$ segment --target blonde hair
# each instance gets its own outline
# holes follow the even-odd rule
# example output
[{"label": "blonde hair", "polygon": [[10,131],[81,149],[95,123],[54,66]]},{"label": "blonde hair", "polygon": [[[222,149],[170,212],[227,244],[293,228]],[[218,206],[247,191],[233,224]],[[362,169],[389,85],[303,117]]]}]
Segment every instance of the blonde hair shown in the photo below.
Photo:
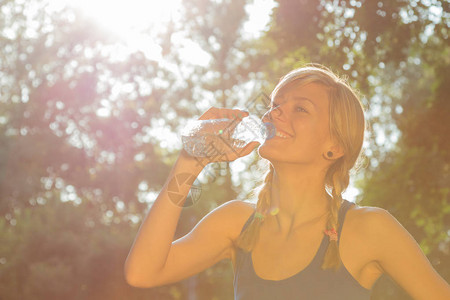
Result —
[{"label": "blonde hair", "polygon": [[[339,228],[338,213],[343,200],[342,195],[349,183],[350,171],[355,165],[361,153],[366,124],[362,105],[357,94],[344,79],[339,77],[328,69],[320,65],[309,65],[292,71],[282,78],[271,94],[272,101],[277,93],[293,83],[302,85],[314,82],[324,85],[328,89],[330,102],[329,119],[330,133],[343,149],[344,155],[336,160],[328,169],[325,178],[325,188],[331,196],[330,210],[327,222],[327,230]],[[249,226],[243,231],[235,242],[236,246],[248,252],[252,250],[258,241],[260,228],[264,219],[255,214]],[[264,181],[259,188],[258,199],[256,206],[256,212],[265,216],[271,205],[271,190],[274,168],[269,162],[269,168],[265,174]],[[330,240],[322,265],[322,269],[332,269],[336,270],[340,267],[341,263],[337,241]]]}]

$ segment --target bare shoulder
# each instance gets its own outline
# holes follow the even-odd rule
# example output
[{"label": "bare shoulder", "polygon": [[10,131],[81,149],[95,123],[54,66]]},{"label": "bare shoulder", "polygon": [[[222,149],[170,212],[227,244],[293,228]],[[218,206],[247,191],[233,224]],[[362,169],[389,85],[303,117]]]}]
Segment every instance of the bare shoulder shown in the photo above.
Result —
[{"label": "bare shoulder", "polygon": [[229,215],[235,217],[246,216],[247,214],[247,217],[251,215],[255,209],[256,208],[256,204],[247,201],[237,200],[231,200],[219,206],[212,211],[218,210],[222,211],[224,215]]},{"label": "bare shoulder", "polygon": [[368,282],[367,286],[371,286],[373,282],[382,272],[381,267],[378,262],[380,257],[380,252],[385,251],[387,242],[386,235],[389,235],[390,228],[394,222],[401,226],[387,210],[377,207],[353,205],[347,212],[342,231],[342,240],[340,248],[342,251],[342,258],[347,260],[347,266],[351,269],[353,263],[353,268],[362,274],[365,267],[365,273],[370,273],[370,275],[363,275],[368,278],[362,279]]},{"label": "bare shoulder", "polygon": [[348,222],[347,229],[350,227],[351,235],[363,243],[375,258],[379,256],[379,251],[385,251],[385,245],[389,243],[392,240],[407,236],[408,238],[412,238],[406,230],[388,210],[378,207],[354,205],[348,212],[347,215],[346,222]]},{"label": "bare shoulder", "polygon": [[352,234],[356,235],[360,238],[366,239],[371,236],[377,231],[386,229],[386,225],[398,223],[396,224],[400,225],[394,217],[385,209],[377,207],[369,206],[352,205],[352,207],[348,211],[345,220],[347,230],[352,232]]},{"label": "bare shoulder", "polygon": [[256,204],[250,202],[239,200],[232,200],[222,205],[222,209],[224,214],[224,218],[226,218],[227,222],[231,226],[229,231],[231,235],[230,237],[234,238],[238,236],[241,230],[245,223],[253,212],[254,212],[256,208]]},{"label": "bare shoulder", "polygon": [[[213,222],[214,222],[216,226],[222,227],[223,230],[228,238],[233,241],[238,237],[245,223],[253,212],[255,211],[256,205],[250,202],[239,200],[231,200],[219,206],[209,213],[215,216]],[[214,226],[214,224],[210,225]]]},{"label": "bare shoulder", "polygon": [[393,216],[385,209],[377,207],[367,206],[363,206],[355,205],[348,211],[347,215],[352,228],[361,232],[367,235],[368,232],[381,231],[387,229],[392,226],[401,226],[394,216]]}]

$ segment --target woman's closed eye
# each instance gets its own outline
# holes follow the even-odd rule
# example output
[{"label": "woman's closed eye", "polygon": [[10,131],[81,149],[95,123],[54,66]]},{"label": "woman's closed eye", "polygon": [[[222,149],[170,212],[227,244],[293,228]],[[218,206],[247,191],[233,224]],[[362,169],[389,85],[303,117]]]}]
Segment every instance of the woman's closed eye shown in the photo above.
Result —
[{"label": "woman's closed eye", "polygon": [[307,114],[308,111],[302,107],[300,106],[298,106],[294,109],[296,109],[296,111],[302,112],[306,112]]},{"label": "woman's closed eye", "polygon": [[[308,113],[308,111],[304,108],[301,106],[295,106],[295,111],[299,112],[303,112]],[[271,103],[266,107],[270,110],[272,110],[278,107],[279,107],[279,105],[275,103]]]}]

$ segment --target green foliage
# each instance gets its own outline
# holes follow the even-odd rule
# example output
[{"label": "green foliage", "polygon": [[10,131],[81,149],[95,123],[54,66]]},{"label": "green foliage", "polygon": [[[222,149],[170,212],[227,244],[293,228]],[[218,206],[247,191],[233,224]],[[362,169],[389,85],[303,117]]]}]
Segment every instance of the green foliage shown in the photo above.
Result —
[{"label": "green foliage", "polygon": [[[159,88],[146,83],[156,74],[156,62],[149,61],[140,53],[131,54],[126,61],[115,61],[103,50],[114,44],[105,33],[98,30],[87,20],[67,9],[52,15],[47,13],[45,1],[33,1],[37,10],[31,14],[25,9],[30,4],[10,2],[3,5],[0,17],[4,28],[14,31],[15,35],[2,38],[1,57],[2,91],[0,101],[0,130],[3,134],[0,138],[0,179],[1,213],[6,214],[15,208],[29,206],[36,196],[54,188],[63,189],[70,185],[79,198],[85,196],[90,199],[101,194],[104,199],[113,199],[103,203],[113,209],[118,201],[127,203],[136,197],[137,186],[142,182],[157,186],[161,184],[169,170],[155,151],[157,143],[145,142],[144,136],[150,128],[150,119],[158,117],[161,100]],[[41,31],[30,26],[28,18],[47,29]],[[149,169],[159,169],[161,172],[148,172]],[[107,113],[108,117],[100,116],[99,112]],[[134,159],[139,154],[144,158],[139,160]]]},{"label": "green foliage", "polygon": [[[125,59],[114,59],[113,49],[121,43],[79,14],[69,9],[50,13],[44,0],[20,1],[9,0],[0,3],[0,236],[0,294],[8,299],[182,299],[195,295],[199,299],[232,299],[232,268],[228,262],[221,262],[208,270],[179,283],[149,290],[133,289],[125,283],[122,272],[124,261],[152,193],[160,189],[176,156],[150,132],[164,128],[177,132],[185,119],[194,117],[210,106],[238,107],[252,111],[248,100],[262,91],[269,91],[279,77],[291,69],[308,62],[321,63],[348,77],[351,83],[363,93],[368,118],[373,128],[368,134],[370,142],[366,150],[369,163],[361,177],[362,204],[386,208],[412,233],[438,272],[449,281],[450,180],[449,127],[446,121],[449,114],[449,86],[448,3],[442,0],[426,1],[359,0],[279,1],[273,12],[270,29],[259,39],[243,35],[242,27],[247,18],[245,6],[247,1],[219,1],[197,0],[183,1],[179,20],[171,23],[159,34],[148,31],[161,46],[164,63],[150,60],[141,52],[130,53]],[[210,175],[203,182],[200,203],[183,211],[175,237],[182,237],[211,209],[230,199],[246,199],[254,185],[258,170],[254,158],[245,162],[249,167],[240,174],[232,174],[229,164],[216,165],[209,169]],[[407,295],[386,278],[377,283],[372,299],[409,299]],[[209,62],[200,65],[182,55],[183,38],[197,45]]]},{"label": "green foliage", "polygon": [[0,236],[2,241],[0,249],[0,293],[7,299],[139,299],[151,299],[158,297],[162,299],[172,299],[169,288],[162,288],[154,290],[143,290],[133,289],[125,283],[123,272],[123,265],[131,243],[136,233],[133,229],[116,222],[102,222],[97,218],[93,218],[92,206],[84,204],[75,207],[72,202],[63,202],[59,201],[59,195],[55,194],[45,205],[38,205],[21,210],[17,210],[8,223],[5,219],[0,220]]},{"label": "green foliage", "polygon": [[[2,269],[0,278],[1,294],[9,299],[58,299],[62,298],[85,299],[139,299],[151,296],[158,299],[178,299],[194,290],[190,286],[196,279],[147,291],[130,288],[124,281],[122,273],[124,261],[137,230],[137,225],[149,203],[150,192],[158,191],[166,178],[175,153],[171,153],[150,133],[163,123],[176,131],[182,119],[165,117],[171,114],[182,118],[191,117],[205,108],[193,106],[192,99],[210,98],[210,105],[234,106],[237,98],[229,99],[232,89],[242,79],[231,76],[240,67],[237,48],[241,23],[245,18],[243,3],[234,1],[222,5],[215,2],[186,4],[184,12],[185,21],[154,38],[164,44],[165,63],[152,61],[139,52],[131,53],[124,59],[115,59],[113,49],[121,44],[77,12],[67,9],[51,13],[45,0],[1,2],[0,15],[0,76],[0,204],[2,245],[0,259]],[[190,35],[211,55],[212,63],[208,70],[181,60],[175,40],[170,38],[173,30]],[[183,213],[176,236],[182,236],[207,212],[200,207]],[[227,284],[200,274],[201,279],[197,291],[205,291],[204,300],[217,293],[221,284],[228,295],[232,291]],[[209,197],[208,209],[235,196],[229,171],[220,187],[221,197]],[[196,23],[199,18],[187,19],[194,8],[206,9],[207,24]],[[171,68],[175,65],[181,70],[182,78]],[[207,47],[214,38],[214,47]],[[222,28],[208,32],[208,28]],[[229,27],[230,17],[234,20]]]},{"label": "green foliage", "polygon": [[[407,84],[410,89],[404,91],[406,97],[402,101],[403,113],[396,117],[396,122],[402,134],[395,150],[387,154],[384,160],[380,162],[377,169],[369,172],[361,185],[363,189],[362,203],[387,208],[405,227],[415,238],[434,267],[448,282],[450,278],[449,268],[450,262],[450,245],[448,233],[450,228],[450,178],[449,174],[450,162],[450,143],[448,139],[450,128],[445,121],[450,111],[450,103],[447,99],[450,92],[448,85],[450,66],[441,64],[429,71],[429,66],[423,65],[422,78],[412,81]],[[396,291],[393,297],[388,299],[401,299]],[[388,290],[392,284],[381,287]]]},{"label": "green foliage", "polygon": [[123,279],[123,264],[136,232],[136,223],[147,207],[149,189],[160,188],[170,169],[162,160],[166,153],[157,153],[159,146],[157,141],[148,136],[151,120],[159,117],[163,94],[161,88],[151,80],[159,70],[155,61],[150,61],[141,53],[131,53],[125,61],[116,60],[104,49],[111,49],[116,43],[108,34],[99,30],[88,20],[68,9],[49,14],[47,1],[8,1],[0,4],[0,148],[0,234],[2,238],[0,260],[0,294],[7,299],[123,299],[129,296],[138,299],[152,295],[170,295],[164,288],[151,291],[137,291],[128,286]]}]

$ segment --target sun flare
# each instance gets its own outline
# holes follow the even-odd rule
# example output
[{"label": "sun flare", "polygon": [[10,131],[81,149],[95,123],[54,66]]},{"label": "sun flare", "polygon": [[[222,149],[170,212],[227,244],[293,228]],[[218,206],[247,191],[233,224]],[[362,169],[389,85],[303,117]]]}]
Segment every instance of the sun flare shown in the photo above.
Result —
[{"label": "sun flare", "polygon": [[150,58],[158,60],[160,53],[160,47],[151,38],[149,33],[161,31],[170,20],[176,20],[178,16],[180,5],[180,0],[166,0],[162,1],[152,0],[116,0],[112,1],[104,0],[48,0],[51,5],[58,6],[68,6],[74,8],[97,24],[101,28],[110,33],[129,50],[140,50]]},{"label": "sun flare", "polygon": [[159,26],[172,18],[180,6],[180,0],[166,0],[162,1],[150,0],[145,1],[139,0],[116,0],[112,1],[108,0],[79,0],[75,1],[67,0],[63,0],[66,5],[79,9],[93,19],[101,26],[108,28],[111,31],[125,36],[131,30],[145,30],[155,26]]}]

